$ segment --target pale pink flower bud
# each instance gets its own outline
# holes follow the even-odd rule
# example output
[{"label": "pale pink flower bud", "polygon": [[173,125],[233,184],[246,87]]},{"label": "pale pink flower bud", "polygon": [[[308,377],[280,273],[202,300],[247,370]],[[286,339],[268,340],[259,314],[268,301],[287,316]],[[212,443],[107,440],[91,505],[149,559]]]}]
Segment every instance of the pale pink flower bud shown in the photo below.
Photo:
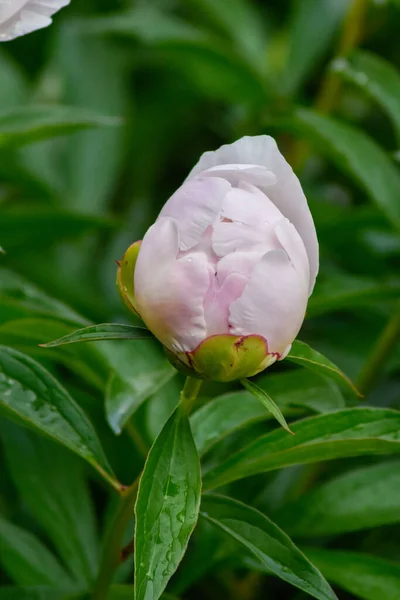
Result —
[{"label": "pale pink flower bud", "polygon": [[20,36],[30,33],[35,30],[47,27],[52,21],[51,16],[63,7],[69,4],[70,0],[0,0],[0,41],[8,41]]},{"label": "pale pink flower bud", "polygon": [[275,361],[285,357],[303,322],[308,298],[312,291],[318,269],[318,244],[312,217],[299,181],[279,151],[273,138],[265,135],[256,137],[245,137],[214,152],[206,152],[184,183],[166,203],[153,226],[148,230],[140,246],[134,274],[134,306],[147,326],[162,343],[180,362],[213,379],[226,380],[253,375]]}]

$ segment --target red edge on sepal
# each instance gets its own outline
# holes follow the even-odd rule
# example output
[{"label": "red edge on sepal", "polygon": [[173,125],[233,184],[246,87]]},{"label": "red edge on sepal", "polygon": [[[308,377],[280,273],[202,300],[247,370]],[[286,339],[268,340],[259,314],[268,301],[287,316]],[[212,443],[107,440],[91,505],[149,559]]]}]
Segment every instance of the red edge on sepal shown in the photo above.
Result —
[{"label": "red edge on sepal", "polygon": [[194,350],[185,352],[186,356],[191,367],[193,367],[193,356],[199,349],[204,343],[213,338],[217,338],[222,336],[227,337],[235,338],[236,340],[233,345],[237,351],[244,345],[246,339],[251,338],[257,338],[263,341],[265,345],[265,349],[266,355],[275,356],[279,361],[282,353],[274,352],[270,353],[268,350],[268,343],[266,339],[262,336],[258,334],[250,334],[242,336],[238,336],[234,334],[228,333],[222,333],[220,334],[216,334],[209,336],[202,341]]}]

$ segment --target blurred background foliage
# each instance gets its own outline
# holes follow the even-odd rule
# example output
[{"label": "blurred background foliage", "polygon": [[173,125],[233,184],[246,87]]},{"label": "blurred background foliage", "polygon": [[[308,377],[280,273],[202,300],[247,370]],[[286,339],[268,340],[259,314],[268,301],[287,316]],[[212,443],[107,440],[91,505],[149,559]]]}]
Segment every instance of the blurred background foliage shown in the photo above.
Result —
[{"label": "blurred background foliage", "polygon": [[[365,392],[364,404],[400,409],[400,306],[400,147],[400,5],[399,1],[331,0],[72,0],[71,5],[55,16],[53,27],[0,46],[0,243],[6,254],[0,254],[0,343],[29,354],[55,374],[92,420],[119,480],[128,485],[140,471],[144,456],[177,400],[181,383],[155,343],[113,342],[41,350],[37,345],[91,322],[135,322],[120,302],[115,285],[116,261],[133,241],[140,239],[172,192],[180,185],[201,153],[246,135],[271,134],[303,182],[320,239],[321,271],[300,337],[336,363]],[[304,465],[248,479],[248,485],[232,484],[229,493],[266,511],[304,546],[343,599],[396,600],[400,597],[400,483],[397,464],[372,458],[334,461],[319,472]],[[5,420],[1,424],[3,474],[1,478],[4,556],[2,562],[5,600],[58,600],[55,590],[75,583],[79,591],[97,575],[100,540],[113,503],[93,473],[65,450]],[[171,585],[171,592],[185,598],[300,599],[306,595],[261,573],[237,548],[203,522],[196,531],[193,546]],[[277,382],[274,398],[301,411],[323,412],[344,405],[340,388],[278,364],[261,377]],[[251,425],[222,441],[207,456],[211,465],[225,452],[273,426],[250,419]],[[118,583],[132,582],[129,560],[118,572]],[[129,586],[114,587],[113,599],[132,597]],[[202,401],[222,393],[222,386],[207,385]],[[287,386],[278,378],[287,371]]]}]

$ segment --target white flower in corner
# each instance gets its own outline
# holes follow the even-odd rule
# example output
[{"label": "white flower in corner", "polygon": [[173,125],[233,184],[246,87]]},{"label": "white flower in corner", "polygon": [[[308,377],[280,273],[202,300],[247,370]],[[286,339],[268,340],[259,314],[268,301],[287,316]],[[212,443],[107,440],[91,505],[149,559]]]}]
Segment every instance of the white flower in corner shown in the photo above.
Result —
[{"label": "white flower in corner", "polygon": [[70,0],[0,0],[0,41],[8,41],[20,36],[27,34],[50,25],[52,21],[51,16],[59,10],[69,4]]}]

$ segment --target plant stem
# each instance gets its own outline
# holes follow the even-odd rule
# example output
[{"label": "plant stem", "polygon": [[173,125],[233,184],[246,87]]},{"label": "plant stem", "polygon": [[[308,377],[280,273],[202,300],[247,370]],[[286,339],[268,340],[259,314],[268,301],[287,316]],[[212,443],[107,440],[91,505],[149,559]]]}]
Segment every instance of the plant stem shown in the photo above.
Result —
[{"label": "plant stem", "polygon": [[[367,0],[353,0],[344,21],[343,26],[342,33],[334,60],[346,57],[359,43],[362,37],[363,27],[367,4]],[[315,106],[317,110],[325,114],[330,113],[333,109],[343,81],[337,74],[330,69],[328,69],[323,80],[315,102]]]},{"label": "plant stem", "polygon": [[137,449],[144,458],[146,458],[150,448],[138,430],[135,424],[130,420],[125,427],[126,432],[134,443]]},{"label": "plant stem", "polygon": [[[331,63],[336,60],[343,58],[356,48],[362,38],[364,21],[367,5],[367,0],[353,0],[348,11],[343,23],[342,32],[334,57]],[[328,66],[328,68],[323,78],[314,102],[314,106],[316,110],[322,113],[327,114],[331,113],[334,107],[341,89],[343,79]],[[304,165],[310,151],[310,147],[307,141],[301,140],[296,140],[294,144],[288,160],[295,171],[300,170]]]},{"label": "plant stem", "polygon": [[189,414],[193,407],[203,382],[199,379],[188,376],[190,377],[187,377],[182,391],[180,395],[180,406]]},{"label": "plant stem", "polygon": [[128,524],[134,513],[134,507],[137,495],[139,480],[139,476],[132,485],[125,490],[121,495],[120,503],[113,520],[110,525],[104,541],[103,552],[97,579],[92,597],[92,600],[106,600],[108,593],[109,587],[111,583],[116,569],[122,561],[122,557],[121,553],[122,547],[122,541]]},{"label": "plant stem", "polygon": [[386,325],[378,339],[359,376],[356,384],[361,393],[365,395],[369,393],[379,379],[385,364],[392,351],[400,339],[400,303],[395,313]]}]

